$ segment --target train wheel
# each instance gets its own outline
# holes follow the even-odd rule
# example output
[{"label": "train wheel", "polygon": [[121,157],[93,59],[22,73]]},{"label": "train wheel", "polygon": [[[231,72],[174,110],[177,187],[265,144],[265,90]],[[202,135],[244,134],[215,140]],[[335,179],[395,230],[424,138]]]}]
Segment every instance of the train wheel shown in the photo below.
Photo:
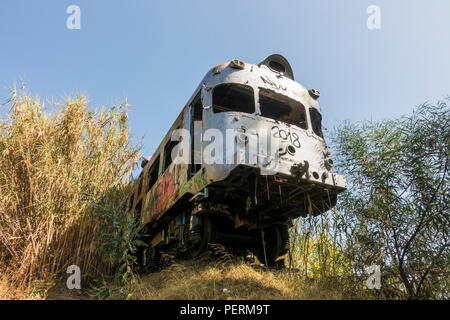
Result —
[{"label": "train wheel", "polygon": [[159,266],[161,259],[161,255],[160,251],[156,248],[151,248],[150,261],[150,266],[153,268],[155,268]]},{"label": "train wheel", "polygon": [[280,264],[277,260],[279,257],[287,253],[289,249],[289,238],[288,227],[284,225],[275,225],[263,229],[264,233],[264,241],[260,241],[265,245],[259,249],[257,257],[258,257],[259,261],[265,264],[270,267]]},{"label": "train wheel", "polygon": [[161,258],[161,254],[158,249],[149,247],[145,248],[141,248],[138,252],[137,257],[138,268],[139,272],[143,272],[152,271],[156,270],[159,267]]},{"label": "train wheel", "polygon": [[142,272],[146,270],[148,257],[148,248],[141,247],[139,248],[138,249],[136,254],[137,258],[137,263],[139,272]]},{"label": "train wheel", "polygon": [[192,241],[189,247],[189,254],[192,259],[200,255],[206,251],[209,243],[213,241],[213,233],[214,227],[208,215],[203,215],[201,219],[201,224],[197,225],[193,231],[198,234],[194,236],[199,240]]}]

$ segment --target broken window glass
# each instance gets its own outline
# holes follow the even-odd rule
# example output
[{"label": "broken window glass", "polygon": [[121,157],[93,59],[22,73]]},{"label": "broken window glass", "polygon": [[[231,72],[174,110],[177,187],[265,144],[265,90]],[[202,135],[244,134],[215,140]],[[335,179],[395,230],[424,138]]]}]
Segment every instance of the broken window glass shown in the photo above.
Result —
[{"label": "broken window glass", "polygon": [[286,96],[264,88],[259,88],[259,101],[261,113],[262,116],[297,126],[303,129],[307,129],[307,124],[305,107],[299,102]]},{"label": "broken window glass", "polygon": [[315,109],[314,108],[310,108],[310,115],[312,128],[315,134],[323,138],[322,128],[321,123],[322,118],[320,113]]},{"label": "broken window glass", "polygon": [[213,91],[213,109],[214,113],[218,113],[222,112],[233,111],[249,113],[254,113],[255,109],[254,95],[252,87],[240,84],[232,84],[229,83],[225,84],[221,84],[215,87]]}]

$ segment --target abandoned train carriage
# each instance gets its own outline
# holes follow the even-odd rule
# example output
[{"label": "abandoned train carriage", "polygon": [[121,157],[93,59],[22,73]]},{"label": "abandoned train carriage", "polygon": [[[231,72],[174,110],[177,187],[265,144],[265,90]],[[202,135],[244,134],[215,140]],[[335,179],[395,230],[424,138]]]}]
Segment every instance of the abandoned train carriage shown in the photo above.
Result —
[{"label": "abandoned train carriage", "polygon": [[[318,100],[320,93],[313,89],[308,90],[294,80],[292,69],[286,59],[280,55],[271,55],[258,65],[245,63],[235,59],[212,68],[206,75],[178,117],[152,157],[142,162],[143,169],[128,200],[128,212],[135,215],[145,227],[149,245],[147,263],[157,264],[160,252],[170,248],[194,256],[201,254],[211,242],[252,250],[266,264],[273,264],[287,252],[289,242],[288,229],[293,218],[309,214],[319,215],[335,205],[338,193],[346,189],[345,177],[333,173],[333,163],[321,131],[321,114]],[[239,150],[239,144],[244,145],[245,160],[220,163],[203,162],[202,154],[209,142],[201,136],[209,128],[214,128],[224,133],[230,129],[237,133],[231,151],[234,160]],[[178,142],[171,139],[173,131],[182,128],[190,131],[189,163],[174,162],[170,154]],[[275,153],[258,149],[256,157],[248,157],[249,148],[245,149],[248,137],[253,135],[276,143]],[[272,171],[267,171],[274,160],[277,164]],[[266,137],[262,137],[260,132],[267,132]]]}]

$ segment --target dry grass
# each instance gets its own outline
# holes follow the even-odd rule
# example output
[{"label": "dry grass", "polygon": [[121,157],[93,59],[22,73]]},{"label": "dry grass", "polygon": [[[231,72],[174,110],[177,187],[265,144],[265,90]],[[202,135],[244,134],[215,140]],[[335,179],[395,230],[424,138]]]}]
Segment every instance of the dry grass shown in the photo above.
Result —
[{"label": "dry grass", "polygon": [[30,295],[26,292],[25,291],[18,288],[10,283],[7,279],[3,277],[4,278],[0,278],[0,300],[22,299],[22,300],[26,299],[30,299]]},{"label": "dry grass", "polygon": [[186,262],[182,264],[175,264],[159,272],[142,276],[129,285],[129,290],[132,294],[134,299],[167,300],[187,299],[191,300],[204,299],[218,299],[222,300],[231,299],[260,299],[264,300],[285,299],[342,299],[351,298],[337,282],[330,279],[313,281],[298,275],[290,273],[286,270],[268,270],[262,267],[238,262],[225,265],[213,263]]},{"label": "dry grass", "polygon": [[102,195],[120,193],[124,188],[124,182],[138,158],[138,149],[130,144],[126,105],[96,111],[90,110],[85,96],[68,97],[64,102],[46,108],[37,98],[33,99],[28,95],[13,90],[9,103],[2,106],[9,111],[6,118],[0,120],[0,298],[24,297],[19,292],[44,294],[57,275],[64,272],[68,265],[75,264],[81,267],[83,278],[89,278],[108,271],[108,265],[101,260],[96,239],[99,225],[89,203]]},{"label": "dry grass", "polygon": [[[205,300],[244,300],[248,299],[267,300],[290,300],[331,299],[335,300],[346,299],[363,299],[368,298],[363,292],[356,296],[334,279],[314,280],[290,273],[286,270],[267,270],[263,267],[241,263],[234,263],[225,265],[216,263],[201,263],[189,261],[174,264],[160,272],[137,276],[128,285],[127,290],[133,299],[144,300]],[[67,290],[64,279],[59,279],[46,288],[36,286],[32,293],[19,290],[6,282],[0,281],[0,299],[40,299],[75,300],[98,299],[86,288],[82,290]],[[114,299],[119,298],[114,296],[107,299]]]}]

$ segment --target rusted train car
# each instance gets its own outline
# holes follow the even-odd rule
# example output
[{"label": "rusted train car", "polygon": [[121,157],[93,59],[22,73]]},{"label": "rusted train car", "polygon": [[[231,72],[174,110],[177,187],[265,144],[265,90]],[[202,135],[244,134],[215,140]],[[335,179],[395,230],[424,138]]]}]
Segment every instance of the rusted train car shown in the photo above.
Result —
[{"label": "rusted train car", "polygon": [[283,56],[274,54],[258,64],[245,63],[236,59],[216,66],[207,73],[177,118],[152,157],[142,162],[143,171],[135,182],[127,204],[128,212],[138,218],[144,227],[149,246],[143,256],[142,264],[157,264],[161,252],[169,249],[194,257],[205,251],[210,243],[217,243],[238,248],[245,248],[255,253],[261,262],[272,266],[287,252],[289,245],[289,229],[292,225],[292,219],[302,216],[321,214],[336,205],[337,194],[346,189],[345,177],[333,172],[333,162],[323,137],[321,123],[321,112],[318,102],[320,94],[317,90],[305,88],[295,80],[290,64]]}]

